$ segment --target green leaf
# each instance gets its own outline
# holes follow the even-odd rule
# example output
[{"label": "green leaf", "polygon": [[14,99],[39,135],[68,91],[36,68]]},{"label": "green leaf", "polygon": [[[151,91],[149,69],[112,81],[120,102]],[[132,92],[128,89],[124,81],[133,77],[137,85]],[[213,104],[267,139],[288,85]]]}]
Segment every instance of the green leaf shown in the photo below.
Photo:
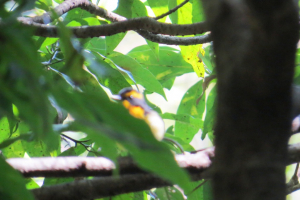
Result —
[{"label": "green leaf", "polygon": [[132,7],[131,6],[132,12],[132,18],[141,17],[147,16],[148,14],[147,15],[147,10],[144,4],[139,0],[133,0]]},{"label": "green leaf", "polygon": [[103,55],[105,55],[106,51],[106,40],[104,38],[98,37],[99,38],[94,38],[90,40],[86,43],[85,42],[84,48],[93,52],[97,52]]},{"label": "green leaf", "polygon": [[[205,107],[205,98],[200,98],[202,99],[198,100],[202,93],[202,86],[203,80],[200,80],[200,81],[193,85],[185,94],[181,100],[180,104],[177,111],[177,115],[182,114],[184,114],[192,116],[196,118],[202,119],[202,117]],[[192,140],[195,134],[199,131],[194,128],[190,126],[176,121],[175,124],[175,135],[183,140],[188,143]]]},{"label": "green leaf", "polygon": [[169,113],[165,113],[161,115],[163,119],[167,119],[174,120],[178,123],[186,126],[190,129],[197,131],[203,126],[203,122],[201,118],[196,118],[190,115],[182,114],[175,114]]},{"label": "green leaf", "polygon": [[[189,2],[187,2],[184,6],[180,7],[177,11],[178,15],[178,24],[192,24],[192,14],[191,16],[192,11],[192,7],[193,7],[191,3]],[[182,0],[177,0],[177,4],[178,4],[182,3]]]},{"label": "green leaf", "polygon": [[127,18],[131,18],[132,16],[132,9],[133,1],[135,0],[119,0],[117,9],[113,12]]},{"label": "green leaf", "polygon": [[[144,68],[149,70],[156,78],[161,84],[165,85],[169,89],[173,82],[175,77],[189,72],[193,72],[192,66],[183,60],[181,56],[179,51],[175,49],[170,47],[166,47],[162,46],[159,50],[159,61],[156,57],[151,49],[147,45],[143,45],[135,48],[128,53],[127,55],[131,57],[135,60]],[[169,82],[171,78],[171,83]]]},{"label": "green leaf", "polygon": [[110,55],[113,51],[119,44],[125,36],[125,33],[120,33],[110,36],[106,36],[105,38],[106,50],[106,54],[104,55]]},{"label": "green leaf", "polygon": [[9,138],[11,134],[10,135],[10,130],[9,123],[7,117],[4,117],[0,119],[0,143]]},{"label": "green leaf", "polygon": [[75,21],[82,22],[84,24],[89,24],[85,21],[84,23],[83,19],[86,18],[95,18],[96,20],[95,15],[94,15],[87,11],[80,8],[75,8],[71,10],[67,12],[67,13],[63,21],[64,24],[67,24],[71,22],[71,21]]},{"label": "green leaf", "polygon": [[193,182],[190,183],[193,188],[193,191],[189,194],[187,195],[188,199],[187,197],[188,200],[195,200],[193,199],[202,200],[204,199],[204,186],[206,183],[203,184],[204,179],[199,181]]},{"label": "green leaf", "polygon": [[[177,11],[172,13],[169,15],[169,17],[170,19],[173,24],[178,24],[178,13]],[[169,10],[170,10],[177,6],[177,0],[169,0],[169,4],[168,7],[169,5]]]},{"label": "green leaf", "polygon": [[202,54],[199,52],[203,51],[202,48],[202,44],[198,45],[182,46],[180,46],[182,56],[184,60],[192,65],[194,70],[198,76],[199,77],[204,77],[205,73],[204,65],[198,57],[198,54]]},{"label": "green leaf", "polygon": [[213,197],[212,184],[211,180],[208,180],[203,186],[203,200],[211,200],[215,199]]},{"label": "green leaf", "polygon": [[26,189],[24,180],[20,173],[14,169],[7,163],[5,161],[1,156],[0,158],[0,186],[1,190],[0,195],[0,199],[7,200],[34,200],[34,198],[31,192]]},{"label": "green leaf", "polygon": [[28,182],[26,183],[26,187],[28,190],[33,189],[40,188],[40,187],[34,180],[30,178]]},{"label": "green leaf", "polygon": [[159,44],[146,39],[146,41],[148,45],[152,51],[158,62],[159,58]]},{"label": "green leaf", "polygon": [[202,140],[205,138],[206,134],[213,131],[214,127],[214,123],[216,107],[216,101],[215,101],[217,93],[216,90],[216,85],[215,87],[216,80],[211,81],[211,83],[213,86],[214,87],[210,90],[209,94],[206,93],[207,98],[206,103],[206,114],[203,127],[203,130],[201,138]]},{"label": "green leaf", "polygon": [[147,69],[143,67],[136,61],[132,58],[128,56],[118,53],[116,53],[116,52],[108,57],[117,65],[123,69],[131,72],[133,76],[135,81],[139,84],[143,85],[146,89],[152,92],[155,92],[161,95],[165,98],[167,98],[166,97],[161,84],[160,83],[152,73]]},{"label": "green leaf", "polygon": [[192,5],[192,23],[194,23],[201,22],[205,20],[205,16],[202,4],[202,1],[195,0],[191,0],[190,2]]},{"label": "green leaf", "polygon": [[122,89],[126,87],[130,87],[130,85],[119,71],[113,68],[106,62],[97,54],[93,55],[91,52],[85,51],[84,50],[83,54],[88,62],[87,64],[87,68],[88,68],[90,72],[96,76],[100,84],[110,89],[112,93],[117,93]]},{"label": "green leaf", "polygon": [[[159,0],[161,1],[153,0],[149,0],[147,1],[153,11],[156,16],[158,16],[165,13],[169,11],[168,4],[168,0]],[[159,21],[164,22],[166,19],[166,17],[163,18],[157,21]]]},{"label": "green leaf", "polygon": [[204,65],[209,73],[211,74],[213,72],[214,68],[214,64],[212,59],[213,59],[211,55],[212,47],[212,45],[210,45],[206,46],[202,51],[202,48],[198,54],[197,54],[200,59],[201,59],[204,64]]},{"label": "green leaf", "polygon": [[[185,151],[193,151],[195,150],[193,146],[191,146],[191,145],[180,138],[173,135],[167,132],[166,131],[165,137],[169,138],[176,141],[178,143],[179,143],[184,150]],[[178,153],[182,153],[183,152],[179,151],[178,147],[173,144],[171,145],[174,146],[177,150]]]},{"label": "green leaf", "polygon": [[14,104],[18,109],[20,114],[19,116],[29,124],[33,133],[38,137],[42,138],[51,132],[51,120],[48,115],[49,109],[48,111],[49,102],[47,98],[47,93],[48,93],[45,82],[47,76],[45,72],[42,68],[36,53],[36,47],[34,46],[34,42],[31,38],[32,33],[17,24],[11,22],[9,27],[4,27],[1,30],[1,34],[4,42],[2,44],[2,52],[0,56],[0,67],[1,65],[0,77],[6,77],[0,80],[0,89],[4,98],[14,103]]}]

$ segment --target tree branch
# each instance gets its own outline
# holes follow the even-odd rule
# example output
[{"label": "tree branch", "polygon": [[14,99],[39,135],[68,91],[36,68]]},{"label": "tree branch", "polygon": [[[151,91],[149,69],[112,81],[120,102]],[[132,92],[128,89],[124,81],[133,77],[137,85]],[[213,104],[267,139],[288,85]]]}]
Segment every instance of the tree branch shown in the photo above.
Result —
[{"label": "tree branch", "polygon": [[[60,200],[94,198],[98,198],[116,195],[128,192],[133,192],[145,190],[155,187],[161,187],[171,185],[168,181],[163,180],[152,174],[150,174],[138,167],[134,161],[130,157],[125,157],[118,159],[119,178],[111,175],[116,168],[114,163],[108,159],[99,157],[57,157],[55,158],[33,158],[29,159],[19,158],[15,158],[7,159],[7,162],[16,169],[20,171],[25,177],[74,177],[103,176],[100,178],[95,178],[91,180],[84,180],[36,189],[33,192],[37,199],[44,199],[42,200],[53,199]],[[211,178],[210,168],[214,154],[214,148],[212,147],[198,152],[194,154],[176,155],[175,158],[179,166],[187,170],[193,180],[200,180],[204,178]],[[300,161],[300,143],[289,145],[289,155],[287,164],[291,164]],[[296,190],[300,189],[300,185],[292,185],[286,189],[290,193]]]},{"label": "tree branch", "polygon": [[[187,25],[166,24],[158,22],[151,18],[146,17],[131,19],[128,20],[124,17],[108,11],[86,0],[78,0],[70,1],[68,0],[57,6],[54,10],[58,16],[60,16],[72,9],[79,7],[91,13],[109,20],[113,22],[120,22],[116,25],[112,24],[96,26],[82,27],[72,27],[71,30],[76,37],[82,38],[103,36],[112,35],[120,32],[124,32],[130,30],[136,30],[140,35],[149,40],[165,44],[170,44],[185,45],[205,43],[211,41],[209,36],[200,36],[184,38],[180,38],[172,36],[166,36],[155,34],[153,33],[159,33],[173,35],[185,35],[200,34],[208,31],[204,22]],[[37,29],[35,34],[39,36],[50,37],[58,37],[56,26],[45,26],[38,23],[49,23],[53,21],[54,17],[49,11],[41,16],[30,18],[19,17],[18,20],[26,26],[36,27]],[[139,29],[143,29],[143,31],[139,31]],[[180,3],[176,8],[181,5]]]},{"label": "tree branch", "polygon": [[[116,169],[115,164],[107,158],[99,157],[57,157],[55,158],[51,157],[47,158],[33,158],[29,159],[19,158],[11,158],[6,160],[11,166],[22,173],[24,177],[71,177],[94,176],[111,176],[114,169]],[[214,148],[209,148],[195,154],[180,155],[176,155],[175,159],[180,167],[185,168],[192,173],[201,173],[211,165],[211,158],[213,155]],[[145,171],[139,168],[133,160],[129,157],[123,157],[118,159],[119,174],[123,175],[130,174],[142,173],[146,173]]]},{"label": "tree branch", "polygon": [[118,177],[107,177],[95,178],[91,180],[82,180],[69,183],[50,186],[46,186],[41,188],[32,190],[34,195],[37,200],[74,200],[93,199],[107,197],[130,192],[134,192],[146,190],[157,187],[161,187],[171,185],[170,183],[165,181],[158,177],[150,174],[134,174],[132,175],[125,175]]}]

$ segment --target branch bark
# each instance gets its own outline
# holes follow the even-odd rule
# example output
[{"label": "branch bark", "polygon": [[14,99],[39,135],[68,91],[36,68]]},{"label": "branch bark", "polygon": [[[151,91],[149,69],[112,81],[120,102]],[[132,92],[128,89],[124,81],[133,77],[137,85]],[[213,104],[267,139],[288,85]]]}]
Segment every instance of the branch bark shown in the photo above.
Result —
[{"label": "branch bark", "polygon": [[[168,36],[160,35],[162,34],[175,35],[186,35],[201,34],[208,31],[205,22],[187,25],[166,24],[158,22],[154,19],[148,17],[131,19],[128,20],[124,17],[99,7],[86,0],[76,0],[72,1],[68,0],[54,8],[54,12],[59,16],[60,16],[73,9],[79,7],[91,13],[104,18],[113,22],[120,22],[116,25],[111,24],[98,26],[80,27],[74,27],[70,28],[74,35],[79,38],[106,36],[130,30],[135,30],[144,38],[152,41],[164,44],[187,45],[205,43],[211,41],[209,36],[200,36],[183,38],[172,36]],[[55,17],[49,11],[41,16],[30,18],[21,17],[17,19],[25,26],[36,27],[36,36],[53,37],[58,37],[57,27],[55,26],[43,25],[52,22]],[[162,33],[160,34],[156,34],[154,33]]]},{"label": "branch bark", "polygon": [[[134,161],[130,157],[125,157],[118,159],[118,177],[112,176],[115,164],[106,158],[98,157],[58,157],[54,158],[33,158],[29,159],[19,158],[11,158],[6,160],[10,165],[22,173],[24,177],[85,177],[94,176],[98,177],[91,180],[83,180],[51,186],[44,187],[32,190],[37,199],[44,199],[42,200],[53,199],[58,200],[98,198],[116,195],[129,192],[133,192],[145,190],[157,187],[162,187],[172,185],[156,176],[145,171],[138,167]],[[212,160],[214,156],[214,148],[209,148],[194,154],[178,155],[175,158],[180,166],[188,171],[193,181],[204,179],[211,178],[211,171],[210,171]],[[291,164],[300,161],[300,143],[289,146],[289,154],[287,164]],[[287,192],[290,193],[300,188],[297,184],[287,186]]]}]

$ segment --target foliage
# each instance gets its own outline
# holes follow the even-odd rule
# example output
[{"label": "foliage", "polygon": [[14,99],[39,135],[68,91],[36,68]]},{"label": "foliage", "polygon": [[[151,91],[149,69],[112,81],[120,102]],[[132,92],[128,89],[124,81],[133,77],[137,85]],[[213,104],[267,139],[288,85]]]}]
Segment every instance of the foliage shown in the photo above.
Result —
[{"label": "foliage", "polygon": [[[1,21],[0,42],[1,46],[0,61],[0,145],[3,158],[22,157],[26,155],[33,157],[70,155],[78,156],[88,152],[80,145],[62,151],[60,134],[63,130],[76,132],[89,139],[94,152],[89,152],[89,156],[106,156],[113,160],[120,156],[128,153],[120,150],[120,145],[127,150],[140,166],[178,185],[187,192],[196,186],[191,185],[186,173],[176,165],[168,145],[155,140],[145,122],[132,117],[123,106],[109,99],[109,93],[116,93],[123,88],[137,85],[141,85],[145,89],[145,93],[156,93],[166,98],[165,91],[172,88],[175,78],[187,73],[197,73],[200,77],[199,82],[187,90],[181,101],[176,113],[161,113],[164,119],[174,120],[175,124],[173,133],[169,136],[180,143],[187,152],[195,149],[188,144],[198,131],[202,129],[202,139],[209,133],[213,133],[214,101],[216,95],[213,80],[210,85],[210,90],[206,90],[209,82],[204,83],[203,78],[214,74],[210,45],[181,46],[177,48],[159,45],[150,41],[145,45],[136,47],[126,54],[113,51],[124,38],[125,33],[120,33],[112,36],[84,39],[75,39],[66,27],[71,26],[94,25],[107,24],[108,22],[78,8],[72,10],[51,23],[59,27],[59,38],[47,38],[34,36],[34,30],[24,28],[17,22],[16,17],[22,16],[22,11],[35,8],[34,12],[41,13],[49,11],[55,5],[61,1],[42,0],[35,1],[33,5],[18,0],[14,6],[12,1],[2,2],[0,13]],[[176,1],[150,1],[142,2],[138,0],[125,1],[120,0],[115,12],[128,18],[145,16],[152,12],[158,16],[182,2]],[[203,15],[198,1],[191,1],[178,12],[169,16],[172,23],[191,23],[203,21]],[[14,177],[20,196],[24,199],[33,199],[24,188],[25,182],[1,159],[1,169],[8,168],[0,171],[0,188],[15,183],[8,181],[8,175]],[[175,188],[157,189],[157,194],[160,199],[183,199],[181,193]],[[146,191],[114,197],[114,199],[145,199],[147,195]],[[210,195],[203,195],[204,189],[194,191],[193,196],[197,195],[202,197],[196,199],[209,199]],[[44,185],[64,182],[68,180],[45,179]],[[33,180],[28,180],[27,188],[38,187]],[[8,199],[19,199],[12,196],[15,191],[7,190]],[[70,122],[62,124],[68,115],[74,120]],[[166,21],[166,17],[159,21]],[[211,141],[213,134],[209,134]]]}]

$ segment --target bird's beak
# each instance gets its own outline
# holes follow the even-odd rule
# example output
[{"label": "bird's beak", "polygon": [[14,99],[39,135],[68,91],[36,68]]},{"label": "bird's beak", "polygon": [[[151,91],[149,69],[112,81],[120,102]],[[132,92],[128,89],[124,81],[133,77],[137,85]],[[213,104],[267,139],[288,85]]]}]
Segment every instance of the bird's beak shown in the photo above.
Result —
[{"label": "bird's beak", "polygon": [[112,94],[111,99],[118,101],[122,100],[121,96],[119,95],[113,95]]}]

